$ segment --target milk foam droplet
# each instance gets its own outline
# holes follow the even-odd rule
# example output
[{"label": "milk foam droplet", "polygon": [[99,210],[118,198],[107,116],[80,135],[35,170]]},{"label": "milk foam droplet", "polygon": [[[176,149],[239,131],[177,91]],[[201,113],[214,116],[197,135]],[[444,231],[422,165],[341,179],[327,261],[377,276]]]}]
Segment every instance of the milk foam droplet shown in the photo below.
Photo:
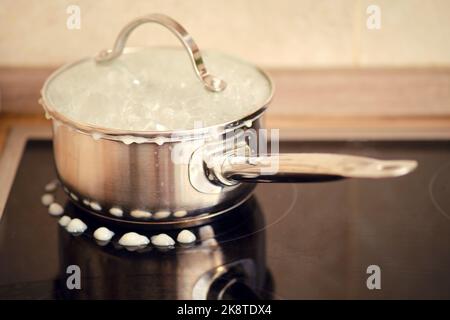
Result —
[{"label": "milk foam droplet", "polygon": [[93,139],[95,140],[99,140],[104,136],[100,133],[94,132],[92,135]]},{"label": "milk foam droplet", "polygon": [[114,232],[105,227],[100,227],[96,229],[93,235],[95,239],[99,240],[100,241],[110,241],[113,236],[114,236]]},{"label": "milk foam droplet", "polygon": [[162,233],[155,236],[151,237],[151,241],[153,245],[162,247],[171,246],[175,245],[175,242],[169,235]]},{"label": "milk foam droplet", "polygon": [[181,218],[179,217],[183,217],[187,215],[187,211],[185,210],[179,210],[173,213],[174,217]]},{"label": "milk foam droplet", "polygon": [[55,191],[58,185],[58,180],[54,180],[45,185],[45,191],[50,192],[51,192]]},{"label": "milk foam droplet", "polygon": [[195,242],[196,238],[196,237],[191,231],[187,230],[183,230],[178,234],[177,239],[177,241],[181,243],[186,244]]},{"label": "milk foam droplet", "polygon": [[150,218],[153,215],[149,212],[144,210],[132,210],[130,213],[131,216],[135,218],[142,219]]},{"label": "milk foam droplet", "polygon": [[54,196],[52,194],[46,193],[48,194],[45,194],[41,197],[41,201],[43,205],[48,206],[52,203],[54,202]]},{"label": "milk foam droplet", "polygon": [[97,211],[101,211],[102,208],[99,203],[92,201],[91,203],[90,201],[90,206],[93,210]]},{"label": "milk foam droplet", "polygon": [[125,136],[127,137],[122,137],[121,140],[124,144],[129,145],[133,143],[134,141],[133,137],[129,136]]},{"label": "milk foam droplet", "polygon": [[58,216],[64,213],[64,210],[62,206],[58,203],[54,202],[55,203],[50,204],[48,211],[50,215],[54,216]]},{"label": "milk foam droplet", "polygon": [[154,140],[154,141],[157,145],[161,145],[160,146],[164,144],[165,140],[163,137],[156,137]]},{"label": "milk foam droplet", "polygon": [[118,217],[122,217],[123,215],[123,210],[121,208],[117,207],[112,207],[111,209],[110,207],[109,213],[114,216]]},{"label": "milk foam droplet", "polygon": [[124,234],[119,240],[119,244],[123,246],[142,246],[146,245],[150,243],[150,240],[145,236],[139,234],[135,232],[131,232]]},{"label": "milk foam droplet", "polygon": [[170,216],[170,211],[162,210],[163,211],[159,211],[154,214],[154,218],[157,219],[164,219]]},{"label": "milk foam droplet", "polygon": [[69,216],[65,215],[61,217],[58,221],[58,222],[60,226],[65,227],[69,224],[72,219]]},{"label": "milk foam droplet", "polygon": [[81,220],[77,218],[73,218],[66,227],[66,230],[71,233],[82,233],[87,229],[87,225]]},{"label": "milk foam droplet", "polygon": [[149,141],[148,140],[148,139],[144,137],[136,137],[135,136],[134,141],[136,144],[141,144]]}]

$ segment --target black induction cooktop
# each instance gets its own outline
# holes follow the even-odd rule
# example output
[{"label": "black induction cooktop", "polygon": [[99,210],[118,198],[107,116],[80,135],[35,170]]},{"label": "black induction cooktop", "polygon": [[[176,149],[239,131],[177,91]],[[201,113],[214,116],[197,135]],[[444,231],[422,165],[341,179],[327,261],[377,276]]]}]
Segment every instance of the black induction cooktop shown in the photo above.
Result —
[{"label": "black induction cooktop", "polygon": [[[345,180],[323,183],[297,184],[260,184],[247,202],[205,225],[189,229],[199,238],[194,244],[163,249],[149,247],[132,251],[122,248],[114,240],[107,244],[97,243],[91,232],[105,223],[89,216],[71,203],[60,189],[55,192],[56,200],[63,205],[67,215],[83,219],[89,227],[86,233],[74,237],[58,224],[58,219],[50,216],[41,202],[45,184],[56,177],[50,140],[29,140],[26,145],[0,223],[0,299],[314,299],[318,298],[361,299],[450,298],[450,141],[375,142],[371,141],[311,142],[287,142],[280,145],[281,152],[334,152],[385,158],[416,159],[419,163],[418,170],[401,178],[378,180]],[[80,268],[79,289],[68,284],[74,271],[73,266]],[[127,226],[107,226],[118,235],[131,230]],[[174,237],[180,230],[170,230],[165,232]],[[151,236],[156,230],[139,230]]]}]

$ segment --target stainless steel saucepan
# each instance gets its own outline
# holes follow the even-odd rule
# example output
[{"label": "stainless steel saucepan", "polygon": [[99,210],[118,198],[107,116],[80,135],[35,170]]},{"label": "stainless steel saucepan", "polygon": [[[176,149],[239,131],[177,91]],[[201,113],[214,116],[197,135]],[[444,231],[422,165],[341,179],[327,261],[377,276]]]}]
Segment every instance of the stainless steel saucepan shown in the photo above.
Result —
[{"label": "stainless steel saucepan", "polygon": [[[53,123],[53,135],[54,153],[58,175],[66,191],[76,204],[101,217],[134,223],[161,224],[199,223],[234,207],[246,200],[257,182],[296,182],[325,181],[343,178],[384,178],[401,176],[413,171],[417,163],[411,160],[380,160],[357,156],[334,154],[285,154],[261,152],[261,141],[255,142],[261,127],[261,118],[272,96],[271,81],[263,71],[251,66],[261,74],[270,85],[264,103],[254,108],[250,113],[223,123],[197,128],[169,130],[131,130],[112,128],[77,120],[62,111],[55,101],[64,101],[65,90],[70,93],[76,92],[76,85],[66,84],[59,100],[51,97],[49,92],[64,76],[81,74],[83,68],[103,71],[121,59],[136,52],[151,52],[147,49],[125,49],[126,40],[132,31],[141,24],[151,22],[165,26],[180,39],[188,54],[203,94],[212,99],[220,99],[231,85],[228,79],[220,79],[208,73],[198,46],[182,26],[169,17],[159,14],[151,14],[130,22],[120,33],[112,50],[102,52],[94,58],[87,58],[63,67],[50,76],[43,87],[41,103]],[[83,78],[83,82],[94,85],[98,79]],[[145,75],[156,71],[155,70],[140,70]],[[239,106],[240,100],[236,97],[236,106],[230,105],[230,109]],[[97,112],[94,105],[91,112]]]}]

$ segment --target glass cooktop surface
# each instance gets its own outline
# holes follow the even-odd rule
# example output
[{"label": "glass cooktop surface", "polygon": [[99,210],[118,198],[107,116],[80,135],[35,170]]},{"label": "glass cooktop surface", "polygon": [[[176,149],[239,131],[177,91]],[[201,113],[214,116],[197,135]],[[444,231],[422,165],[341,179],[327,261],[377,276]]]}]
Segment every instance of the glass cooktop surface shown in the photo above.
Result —
[{"label": "glass cooktop surface", "polygon": [[[56,201],[62,204],[67,215],[81,218],[89,228],[84,234],[75,236],[68,233],[41,203],[45,184],[56,178],[51,140],[28,140],[0,221],[0,299],[286,299],[373,299],[450,298],[450,141],[372,142],[368,141],[336,142],[289,142],[280,144],[280,152],[336,152],[390,159],[416,159],[419,163],[418,169],[408,176],[392,179],[367,180],[350,179],[324,183],[286,184],[260,184],[247,202],[207,224],[189,229],[198,237],[194,244],[161,249],[152,246],[129,250],[118,245],[116,240],[124,232],[135,231],[150,236],[160,233],[156,230],[134,230],[128,226],[108,225],[73,206],[59,186],[55,193]],[[91,234],[98,226],[107,226],[116,233],[110,243],[98,243]],[[163,230],[174,238],[180,230]],[[377,286],[373,284],[375,272]]]}]

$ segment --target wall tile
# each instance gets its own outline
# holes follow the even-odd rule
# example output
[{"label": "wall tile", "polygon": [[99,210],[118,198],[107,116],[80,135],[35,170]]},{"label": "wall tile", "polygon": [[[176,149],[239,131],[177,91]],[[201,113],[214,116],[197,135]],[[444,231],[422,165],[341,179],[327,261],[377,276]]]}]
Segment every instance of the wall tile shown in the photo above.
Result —
[{"label": "wall tile", "polygon": [[[430,1],[416,0],[359,0],[362,14],[360,18],[360,54],[357,63],[362,66],[448,66],[450,62],[450,0],[434,0]],[[366,7],[371,4],[377,4],[381,10],[381,30],[369,30],[366,26]]]},{"label": "wall tile", "polygon": [[[56,65],[88,55],[94,54],[101,49],[110,47],[121,27],[133,18],[151,12],[162,12],[174,17],[182,23],[195,37],[200,46],[204,48],[213,48],[225,51],[264,66],[287,67],[313,67],[346,66],[352,65],[353,0],[251,0],[247,1],[237,0],[217,1],[195,0],[190,1],[154,0],[95,0],[62,1],[44,0],[2,0],[0,11],[0,65]],[[129,42],[136,45],[178,45],[173,36],[159,27],[147,26],[138,29]],[[81,9],[81,30],[66,30],[66,7],[70,4],[78,4]]]}]

